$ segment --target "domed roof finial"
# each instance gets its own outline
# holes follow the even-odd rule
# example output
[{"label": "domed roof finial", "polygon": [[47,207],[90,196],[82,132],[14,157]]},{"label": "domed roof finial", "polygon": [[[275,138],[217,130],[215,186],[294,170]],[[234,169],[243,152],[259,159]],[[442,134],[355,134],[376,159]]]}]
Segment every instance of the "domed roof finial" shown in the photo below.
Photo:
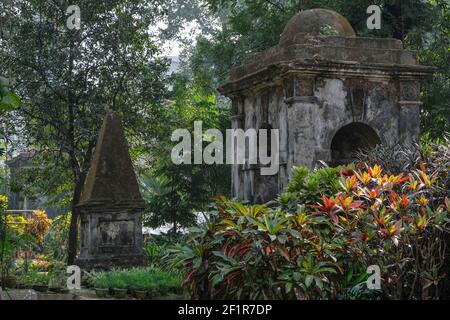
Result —
[{"label": "domed roof finial", "polygon": [[325,9],[311,9],[309,10],[301,11],[290,19],[286,25],[281,35],[280,43],[288,43],[293,41],[296,34],[301,33],[315,35],[321,35],[327,29],[331,30],[334,34],[340,36],[355,37],[355,33],[351,25],[345,17],[334,11]]}]

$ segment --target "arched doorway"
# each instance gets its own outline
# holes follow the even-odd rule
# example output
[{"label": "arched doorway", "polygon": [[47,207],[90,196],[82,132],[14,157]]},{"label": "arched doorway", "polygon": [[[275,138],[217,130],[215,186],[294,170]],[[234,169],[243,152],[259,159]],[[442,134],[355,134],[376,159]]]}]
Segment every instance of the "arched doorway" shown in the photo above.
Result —
[{"label": "arched doorway", "polygon": [[342,164],[348,164],[354,160],[354,153],[360,149],[370,149],[381,143],[381,141],[377,133],[370,126],[363,123],[356,122],[345,126],[338,130],[332,140],[331,146],[332,164],[334,166]]}]

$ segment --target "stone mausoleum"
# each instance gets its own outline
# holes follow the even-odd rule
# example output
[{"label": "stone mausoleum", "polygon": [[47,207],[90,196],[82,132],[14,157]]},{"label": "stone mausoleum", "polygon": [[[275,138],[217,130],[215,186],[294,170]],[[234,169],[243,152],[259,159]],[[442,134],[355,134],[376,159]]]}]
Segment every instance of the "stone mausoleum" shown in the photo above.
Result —
[{"label": "stone mausoleum", "polygon": [[145,203],[141,196],[129,153],[127,144],[119,116],[114,112],[110,112],[106,115],[100,130],[97,143],[91,164],[82,192],[79,204],[81,225],[81,251],[74,264],[86,269],[102,268],[106,269],[116,266],[134,266],[143,264],[142,214],[145,207]]},{"label": "stone mausoleum", "polygon": [[420,81],[432,74],[433,68],[419,65],[414,52],[404,50],[402,42],[397,39],[357,37],[349,22],[338,13],[323,9],[313,9],[300,12],[287,23],[277,45],[263,52],[251,56],[244,65],[231,71],[229,82],[220,87],[219,92],[232,99],[232,128],[279,129],[280,141],[280,169],[277,175],[261,176],[258,166],[246,164],[234,164],[232,170],[232,196],[256,202],[264,202],[274,198],[277,193],[286,186],[292,166],[304,166],[312,168],[321,160],[333,165],[349,162],[354,151],[363,148],[369,148],[379,143],[399,142],[408,143],[419,137]]}]

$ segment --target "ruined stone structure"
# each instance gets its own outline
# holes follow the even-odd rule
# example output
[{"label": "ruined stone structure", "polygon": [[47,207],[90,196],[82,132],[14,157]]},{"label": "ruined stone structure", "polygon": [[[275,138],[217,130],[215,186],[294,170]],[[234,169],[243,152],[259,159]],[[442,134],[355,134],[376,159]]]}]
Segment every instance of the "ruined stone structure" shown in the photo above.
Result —
[{"label": "ruined stone structure", "polygon": [[81,212],[81,250],[75,264],[84,268],[109,268],[113,266],[135,266],[143,263],[142,213],[145,207],[145,203],[140,194],[137,181],[129,154],[126,140],[124,135],[119,116],[113,112],[109,112],[106,116],[100,131],[95,151],[78,206]]},{"label": "ruined stone structure", "polygon": [[[410,142],[419,136],[419,96],[420,80],[431,75],[432,68],[418,65],[414,52],[404,50],[401,40],[382,38],[367,38],[357,37],[348,21],[336,12],[322,9],[315,9],[300,12],[288,22],[277,45],[249,58],[244,66],[231,70],[230,81],[219,88],[220,92],[232,99],[232,128],[279,129],[280,139],[280,169],[277,175],[261,177],[258,166],[245,164],[232,166],[232,196],[257,202],[262,202],[272,199],[287,183],[292,166],[304,166],[313,168],[319,160],[334,164],[349,162],[356,149],[370,147],[382,142]],[[331,31],[332,35],[322,35]]]},{"label": "ruined stone structure", "polygon": [[[13,210],[13,214],[21,214],[26,217],[31,215],[32,210],[36,210],[45,207],[46,214],[52,219],[64,212],[61,208],[53,207],[49,207],[47,203],[48,199],[44,193],[38,194],[31,198],[22,190],[12,187],[7,191],[8,199],[9,197],[8,209]],[[6,161],[5,162],[9,170],[8,184],[11,186],[21,185],[22,181],[22,174],[26,174],[27,171],[32,172],[38,168],[37,164],[32,161],[35,155],[35,151],[22,151],[11,159]],[[1,189],[0,193],[4,191]]]}]

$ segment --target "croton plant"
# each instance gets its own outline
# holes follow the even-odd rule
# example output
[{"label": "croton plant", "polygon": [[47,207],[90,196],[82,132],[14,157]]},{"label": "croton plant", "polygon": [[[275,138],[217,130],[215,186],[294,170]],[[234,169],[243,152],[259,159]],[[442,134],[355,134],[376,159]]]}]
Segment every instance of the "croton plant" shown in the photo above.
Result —
[{"label": "croton plant", "polygon": [[[262,205],[247,205],[221,197],[215,197],[216,209],[210,212],[208,221],[204,226],[191,229],[189,245],[173,248],[169,255],[174,263],[180,263],[185,269],[184,282],[193,298],[202,299],[220,298],[235,299],[424,299],[440,297],[443,282],[447,281],[444,268],[448,253],[446,246],[446,234],[449,229],[450,202],[448,192],[449,148],[435,154],[430,163],[418,161],[417,168],[408,173],[394,175],[384,171],[379,165],[369,166],[361,164],[348,167],[320,169],[310,173],[304,168],[295,168],[289,185],[276,202]],[[367,267],[377,265],[381,271],[381,290],[374,290],[367,287]]]}]

